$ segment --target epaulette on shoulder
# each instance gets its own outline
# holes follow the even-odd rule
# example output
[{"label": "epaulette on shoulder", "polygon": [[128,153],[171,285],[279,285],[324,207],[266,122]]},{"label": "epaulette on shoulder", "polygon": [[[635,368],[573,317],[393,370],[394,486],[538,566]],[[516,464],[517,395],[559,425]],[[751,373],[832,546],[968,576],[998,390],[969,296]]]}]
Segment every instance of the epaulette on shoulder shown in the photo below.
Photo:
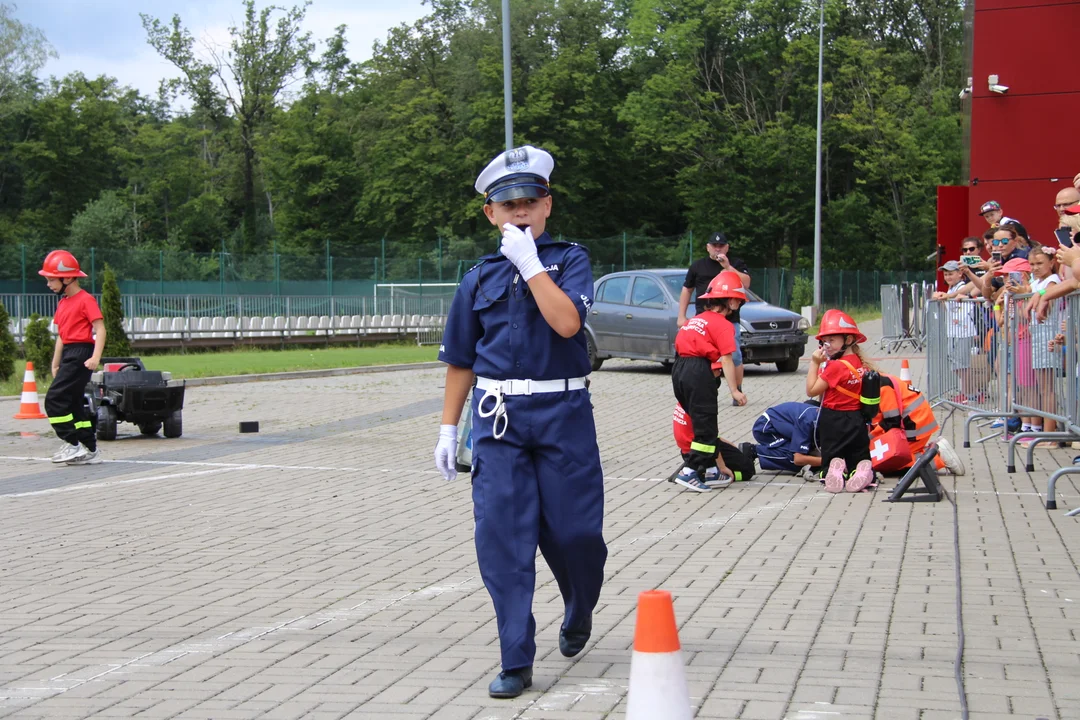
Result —
[{"label": "epaulette on shoulder", "polygon": [[463,277],[467,275],[482,266],[486,262],[485,260],[481,260],[464,272]]},{"label": "epaulette on shoulder", "polygon": [[565,240],[555,240],[550,243],[550,246],[554,246],[567,248],[574,247],[581,247],[586,253],[591,255],[591,252],[587,246],[576,242]]}]

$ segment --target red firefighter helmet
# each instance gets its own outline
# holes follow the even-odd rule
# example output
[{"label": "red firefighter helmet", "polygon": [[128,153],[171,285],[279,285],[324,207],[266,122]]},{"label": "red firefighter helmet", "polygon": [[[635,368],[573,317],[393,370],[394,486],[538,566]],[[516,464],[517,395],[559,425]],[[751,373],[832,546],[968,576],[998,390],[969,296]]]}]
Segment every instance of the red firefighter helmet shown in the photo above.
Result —
[{"label": "red firefighter helmet", "polygon": [[857,343],[867,343],[867,338],[859,329],[851,316],[838,309],[830,309],[823,314],[819,331],[816,337],[820,342],[825,336],[836,335],[854,335]]},{"label": "red firefighter helmet", "polygon": [[734,298],[746,301],[747,297],[741,278],[737,272],[728,270],[722,272],[711,281],[705,294],[700,295],[697,299],[711,299]]},{"label": "red firefighter helmet", "polygon": [[86,273],[82,272],[75,256],[66,250],[54,250],[48,254],[44,260],[42,269],[37,273],[47,278],[78,278],[87,277]]}]

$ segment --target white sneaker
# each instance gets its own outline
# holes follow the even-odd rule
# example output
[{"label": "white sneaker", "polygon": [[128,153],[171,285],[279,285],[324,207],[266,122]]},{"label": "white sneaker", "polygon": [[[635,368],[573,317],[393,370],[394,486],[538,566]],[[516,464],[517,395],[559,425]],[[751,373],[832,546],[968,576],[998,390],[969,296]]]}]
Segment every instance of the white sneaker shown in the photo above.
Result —
[{"label": "white sneaker", "polygon": [[65,463],[86,454],[86,448],[81,444],[72,445],[65,443],[64,447],[60,449],[57,453],[52,456],[51,461],[54,463]]},{"label": "white sneaker", "polygon": [[83,454],[76,456],[66,463],[70,465],[85,465],[100,464],[102,460],[99,449],[97,449],[90,451],[80,444],[80,447],[84,450]]},{"label": "white sneaker", "polygon": [[944,438],[938,438],[937,443],[938,451],[946,467],[952,475],[961,476],[966,474],[966,467],[956,451],[948,440]]}]

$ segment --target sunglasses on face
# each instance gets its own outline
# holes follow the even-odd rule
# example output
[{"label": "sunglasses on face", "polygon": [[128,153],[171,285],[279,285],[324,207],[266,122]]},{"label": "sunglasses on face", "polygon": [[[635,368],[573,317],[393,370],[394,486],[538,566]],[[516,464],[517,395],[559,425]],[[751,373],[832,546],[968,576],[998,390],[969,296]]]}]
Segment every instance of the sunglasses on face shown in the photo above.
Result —
[{"label": "sunglasses on face", "polygon": [[972,252],[976,252],[976,254],[979,250],[979,248],[977,247],[962,247],[962,252],[968,253]]},{"label": "sunglasses on face", "polygon": [[995,239],[991,241],[993,246],[1000,246],[1007,245],[1012,239]]}]

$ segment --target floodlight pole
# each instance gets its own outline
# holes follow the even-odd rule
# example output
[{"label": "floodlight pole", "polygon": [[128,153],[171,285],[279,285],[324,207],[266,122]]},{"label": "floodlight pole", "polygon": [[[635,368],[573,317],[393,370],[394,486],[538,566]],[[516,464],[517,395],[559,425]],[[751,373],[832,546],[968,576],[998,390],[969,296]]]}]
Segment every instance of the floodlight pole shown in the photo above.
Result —
[{"label": "floodlight pole", "polygon": [[821,281],[822,269],[821,224],[822,184],[822,135],[823,113],[823,41],[824,19],[824,0],[820,0],[819,44],[817,103],[816,159],[815,182],[814,258],[814,284],[813,301],[816,313],[820,308],[822,303]]},{"label": "floodlight pole", "polygon": [[506,150],[511,150],[514,146],[511,71],[511,46],[510,23],[510,0],[502,0],[502,33],[503,55],[504,105],[505,127],[505,140]]}]

